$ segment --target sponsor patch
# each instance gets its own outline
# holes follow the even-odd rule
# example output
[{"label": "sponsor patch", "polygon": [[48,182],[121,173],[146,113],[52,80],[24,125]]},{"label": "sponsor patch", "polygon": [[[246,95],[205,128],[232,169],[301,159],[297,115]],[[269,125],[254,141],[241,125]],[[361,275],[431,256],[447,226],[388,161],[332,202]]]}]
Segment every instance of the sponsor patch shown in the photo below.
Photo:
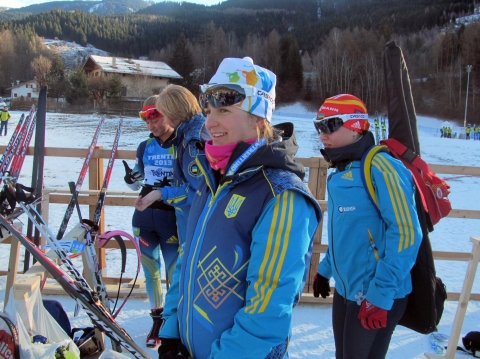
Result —
[{"label": "sponsor patch", "polygon": [[360,122],[358,121],[357,121],[352,125],[350,126],[353,128],[362,129],[361,126]]},{"label": "sponsor patch", "polygon": [[351,181],[355,180],[353,178],[352,172],[350,171],[347,172],[341,176],[341,178],[347,180]]},{"label": "sponsor patch", "polygon": [[339,212],[342,213],[346,212],[355,211],[356,209],[356,207],[354,206],[349,206],[343,207],[345,206],[339,206],[338,209]]},{"label": "sponsor patch", "polygon": [[172,236],[169,238],[168,238],[166,243],[169,244],[178,244],[179,242],[178,238],[174,235]]}]

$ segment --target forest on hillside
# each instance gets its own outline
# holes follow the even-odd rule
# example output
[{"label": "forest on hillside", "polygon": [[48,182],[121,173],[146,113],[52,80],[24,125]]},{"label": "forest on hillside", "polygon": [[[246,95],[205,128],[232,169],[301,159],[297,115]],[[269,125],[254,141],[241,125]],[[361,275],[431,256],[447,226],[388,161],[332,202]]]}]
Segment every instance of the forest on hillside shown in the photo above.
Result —
[{"label": "forest on hillside", "polygon": [[409,67],[416,107],[420,113],[461,120],[465,109],[466,65],[474,65],[470,80],[469,118],[476,118],[480,113],[480,102],[476,98],[480,70],[480,22],[469,25],[455,25],[455,19],[474,12],[473,1],[417,0],[394,1],[390,0],[323,0],[319,8],[317,0],[228,0],[218,5],[209,7],[194,4],[169,2],[152,5],[133,15],[100,16],[79,11],[69,12],[56,10],[31,16],[21,20],[0,23],[0,87],[8,87],[12,79],[31,79],[35,72],[31,65],[32,61],[40,56],[53,59],[55,55],[42,46],[40,37],[65,39],[84,44],[90,43],[117,56],[137,57],[142,56],[168,63],[186,78],[184,83],[196,91],[198,84],[207,82],[223,58],[249,56],[257,63],[274,71],[279,77],[277,91],[279,100],[284,102],[304,99],[318,105],[326,97],[339,93],[352,93],[364,99],[370,109],[382,111],[384,107],[383,74],[381,54],[386,41],[393,39],[402,47]]}]

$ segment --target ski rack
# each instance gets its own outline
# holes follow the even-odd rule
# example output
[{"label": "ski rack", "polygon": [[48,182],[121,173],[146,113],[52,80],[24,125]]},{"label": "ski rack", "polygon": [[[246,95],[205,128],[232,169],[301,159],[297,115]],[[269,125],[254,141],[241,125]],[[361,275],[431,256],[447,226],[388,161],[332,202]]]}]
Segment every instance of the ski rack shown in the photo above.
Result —
[{"label": "ski rack", "polygon": [[34,206],[20,202],[19,204],[32,221],[37,229],[41,232],[42,236],[50,242],[55,252],[63,263],[67,266],[68,273],[58,266],[53,260],[49,258],[34,244],[27,238],[12,224],[2,216],[0,214],[0,225],[6,229],[13,236],[28,250],[43,268],[39,270],[38,266],[32,267],[33,272],[47,270],[50,274],[75,301],[80,304],[90,318],[95,327],[101,331],[136,358],[150,358],[131,338],[124,329],[119,326],[113,317],[97,297],[83,277],[73,264],[67,255],[58,243],[55,237],[41,217],[36,211]]}]

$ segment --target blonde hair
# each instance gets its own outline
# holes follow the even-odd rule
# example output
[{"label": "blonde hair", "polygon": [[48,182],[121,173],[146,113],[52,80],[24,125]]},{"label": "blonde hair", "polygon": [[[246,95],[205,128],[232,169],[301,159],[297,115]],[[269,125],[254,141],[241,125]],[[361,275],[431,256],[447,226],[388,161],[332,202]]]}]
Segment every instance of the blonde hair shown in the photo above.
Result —
[{"label": "blonde hair", "polygon": [[258,138],[266,138],[269,143],[273,141],[274,140],[276,136],[275,131],[272,125],[266,119],[259,116],[248,113],[249,118],[256,122],[257,121],[262,119],[264,120],[264,124],[261,128],[257,129],[257,132]]},{"label": "blonde hair", "polygon": [[165,87],[158,97],[156,104],[157,109],[164,115],[176,122],[182,122],[187,121],[194,116],[201,113],[202,111],[195,96],[186,88],[178,85],[170,84]]},{"label": "blonde hair", "polygon": [[149,97],[144,100],[143,105],[144,106],[156,105],[156,102],[159,96],[158,93],[157,95],[153,95]]}]

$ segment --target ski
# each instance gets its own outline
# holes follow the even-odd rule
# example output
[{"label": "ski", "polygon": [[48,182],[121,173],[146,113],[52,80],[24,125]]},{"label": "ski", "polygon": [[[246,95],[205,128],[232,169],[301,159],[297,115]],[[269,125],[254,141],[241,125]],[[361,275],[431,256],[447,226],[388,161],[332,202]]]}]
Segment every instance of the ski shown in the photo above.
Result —
[{"label": "ski", "polygon": [[[81,224],[86,229],[85,244],[85,257],[87,266],[91,273],[92,274],[93,286],[99,299],[110,314],[114,314],[110,310],[110,301],[107,293],[107,289],[102,277],[101,271],[99,267],[98,258],[96,254],[95,243],[95,238],[99,229],[98,225],[100,218],[111,174],[117,151],[123,120],[121,119],[118,125],[104,179],[97,203],[92,224],[84,220]],[[74,205],[77,200],[77,192],[71,195],[74,202]],[[118,351],[119,349],[115,342],[112,340],[112,345],[113,349]],[[77,306],[76,313],[79,309]]]},{"label": "ski", "polygon": [[[2,168],[3,166],[4,161],[9,153],[14,150],[14,144],[16,139],[21,132],[23,128],[22,126],[23,122],[25,119],[25,114],[22,114],[12,135],[6,147],[1,159],[0,160],[0,168]],[[26,118],[28,119],[32,116],[35,111],[35,107],[33,104],[28,115]],[[8,163],[7,165],[5,167],[8,167]]]},{"label": "ski", "polygon": [[91,291],[73,279],[55,263],[49,258],[14,226],[10,223],[0,214],[0,224],[8,230],[15,237],[50,274],[75,301],[82,306],[92,322],[92,324],[125,349],[136,358],[150,358],[131,338],[128,334],[115,320],[99,300],[91,295]]},{"label": "ski", "polygon": [[[20,130],[13,143],[10,151],[6,155],[0,167],[0,173],[3,175],[7,170],[10,164],[14,158],[18,155],[26,135],[27,135],[28,129],[32,121],[34,121],[35,116],[34,113],[31,113],[23,124]],[[0,183],[2,182],[2,178],[0,176]]]},{"label": "ski", "polygon": [[28,148],[32,138],[36,123],[34,118],[31,124],[26,137],[20,149],[19,153],[15,157],[13,161],[9,172],[12,177],[16,180],[18,180],[26,155]]},{"label": "ski", "polygon": [[103,207],[106,195],[106,193],[110,179],[117,151],[123,123],[123,119],[120,119],[117,129],[109,160],[104,178],[104,181],[101,188],[93,218],[93,224],[98,225]]},{"label": "ski", "polygon": [[[441,316],[441,311],[437,311],[440,307],[443,312],[444,297],[438,298],[437,293],[441,293],[442,285],[440,280],[436,277],[436,273],[429,233],[434,228],[428,214],[423,208],[421,196],[417,190],[415,195],[417,212],[423,235],[415,264],[410,271],[412,280],[412,291],[408,298],[408,304],[399,324],[423,334],[431,333],[436,330]],[[388,137],[396,140],[405,146],[416,155],[421,155],[417,120],[408,70],[401,48],[393,40],[386,44],[382,57],[384,72],[388,116]],[[414,156],[410,153],[406,158],[413,160]]]},{"label": "ski", "polygon": [[3,162],[6,157],[11,150],[12,150],[13,144],[16,138],[20,132],[25,116],[25,114],[22,114],[12,135],[5,149],[1,159],[0,160],[0,169],[3,165]]},{"label": "ski", "polygon": [[[33,151],[33,162],[31,176],[31,187],[36,194],[41,194],[43,190],[44,180],[44,154],[46,130],[46,113],[47,91],[47,86],[40,89],[38,98],[36,116],[35,141]],[[27,222],[27,230],[26,234],[28,238],[33,238],[33,242],[40,247],[40,238],[38,230],[33,232],[33,226],[31,222]],[[30,263],[30,256],[29,252],[25,252],[24,257],[24,273],[28,270]],[[42,214],[42,201],[39,201],[36,206],[37,210]]]},{"label": "ski", "polygon": [[[87,155],[86,156],[81,170],[79,176],[75,185],[75,191],[77,195],[80,191],[88,169],[90,161],[96,146],[102,128],[105,121],[106,116],[104,114],[98,124],[90,145],[87,151]],[[74,210],[75,205],[75,201],[73,195],[68,205],[64,216],[57,234],[57,239],[61,239],[65,232],[72,214]]]}]

